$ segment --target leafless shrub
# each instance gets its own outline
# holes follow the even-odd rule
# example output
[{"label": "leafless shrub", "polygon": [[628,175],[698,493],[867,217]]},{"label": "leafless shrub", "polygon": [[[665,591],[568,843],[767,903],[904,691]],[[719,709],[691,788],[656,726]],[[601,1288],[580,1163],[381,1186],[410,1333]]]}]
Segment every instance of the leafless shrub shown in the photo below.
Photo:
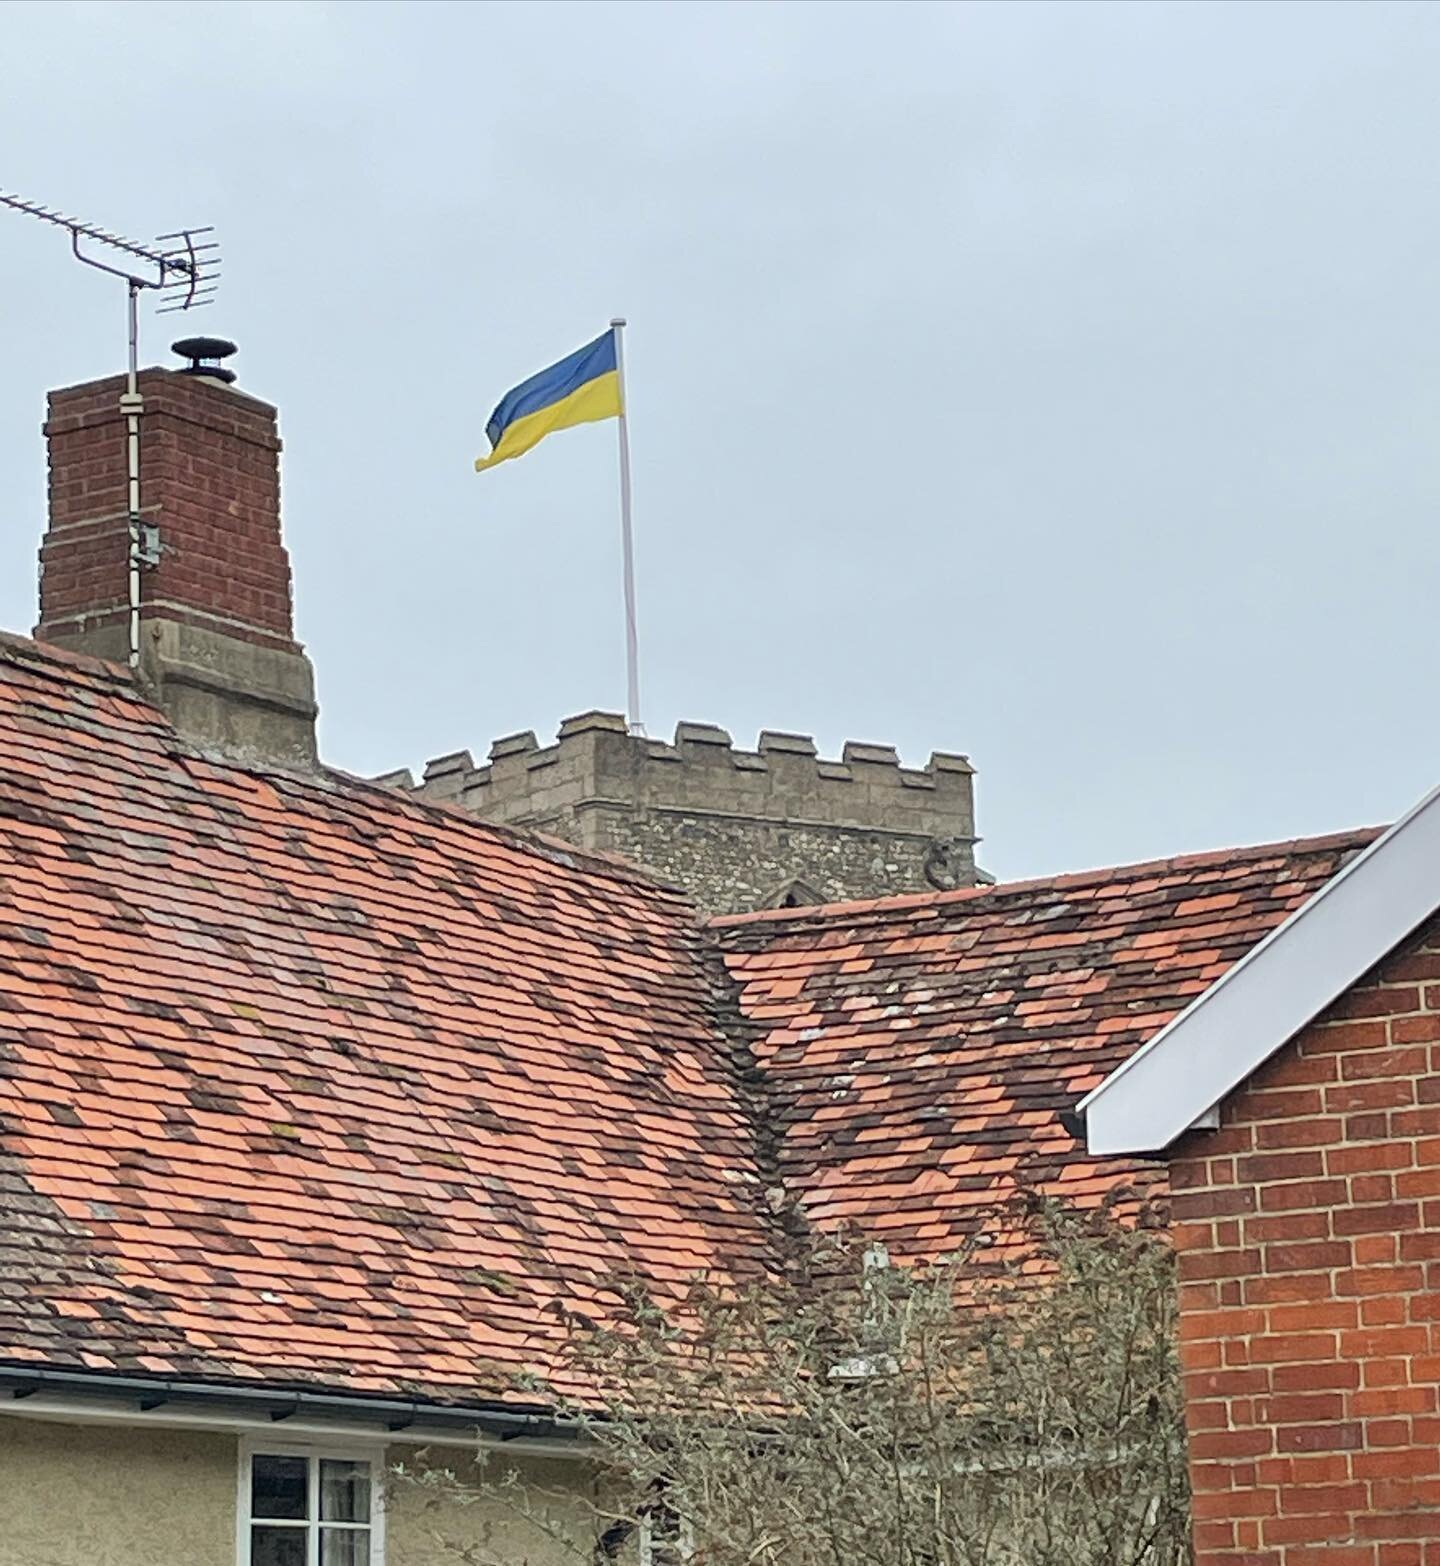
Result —
[{"label": "leafless shrub", "polygon": [[[938,1266],[893,1266],[881,1248],[828,1239],[808,1241],[787,1278],[738,1291],[696,1282],[682,1313],[659,1312],[641,1290],[626,1291],[624,1308],[610,1325],[572,1324],[571,1352],[590,1385],[604,1388],[604,1409],[578,1415],[594,1444],[597,1505],[592,1536],[568,1548],[591,1563],[622,1558],[642,1536],[651,1560],[720,1566],[1185,1566],[1189,1561],[1188,1496],[1174,1334],[1174,1289],[1171,1250],[1140,1213],[1082,1215],[1042,1202],[1025,1219],[1024,1264],[993,1265],[976,1246]],[[511,1475],[490,1485],[491,1499],[522,1510],[535,1504]]]}]

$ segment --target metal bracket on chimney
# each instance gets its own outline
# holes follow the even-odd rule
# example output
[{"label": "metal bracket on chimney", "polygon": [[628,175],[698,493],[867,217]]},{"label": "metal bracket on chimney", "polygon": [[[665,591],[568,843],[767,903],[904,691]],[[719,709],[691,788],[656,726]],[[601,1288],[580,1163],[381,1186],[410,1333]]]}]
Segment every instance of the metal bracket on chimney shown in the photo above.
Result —
[{"label": "metal bracket on chimney", "polygon": [[135,525],[139,542],[137,557],[138,562],[142,567],[153,568],[161,562],[162,546],[159,526],[136,516],[131,519]]}]

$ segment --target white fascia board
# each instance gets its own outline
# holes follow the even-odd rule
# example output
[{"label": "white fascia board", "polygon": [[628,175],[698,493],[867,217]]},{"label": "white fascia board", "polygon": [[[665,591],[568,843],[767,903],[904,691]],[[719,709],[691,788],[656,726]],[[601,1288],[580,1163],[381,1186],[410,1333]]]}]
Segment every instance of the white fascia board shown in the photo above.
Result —
[{"label": "white fascia board", "polygon": [[142,1411],[135,1404],[112,1400],[33,1396],[14,1402],[0,1397],[0,1416],[67,1424],[121,1427],[135,1431],[150,1428],[199,1431],[261,1437],[270,1445],[300,1442],[313,1445],[426,1445],[439,1445],[502,1451],[510,1455],[577,1459],[594,1456],[594,1447],[578,1439],[521,1437],[503,1440],[483,1433],[417,1424],[396,1430],[375,1421],[307,1421],[297,1418],[276,1422],[264,1415],[196,1412],[164,1406]]},{"label": "white fascia board", "polygon": [[1436,789],[1341,871],[1081,1101],[1088,1151],[1096,1156],[1160,1151],[1209,1113],[1266,1060],[1440,908],[1440,789]]}]

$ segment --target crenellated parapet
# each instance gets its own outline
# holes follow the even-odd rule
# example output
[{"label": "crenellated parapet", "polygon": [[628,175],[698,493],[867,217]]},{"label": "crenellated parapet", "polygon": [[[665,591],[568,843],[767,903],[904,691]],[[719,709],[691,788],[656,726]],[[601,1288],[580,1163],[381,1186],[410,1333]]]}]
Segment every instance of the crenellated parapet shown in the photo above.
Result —
[{"label": "crenellated parapet", "polygon": [[763,730],[753,750],[737,748],[727,730],[706,723],[680,722],[670,742],[631,734],[618,713],[589,712],[564,720],[553,743],[541,746],[532,730],[496,739],[482,764],[464,750],[429,761],[418,786],[408,773],[393,773],[378,781],[464,806],[487,820],[542,828],[584,846],[627,853],[691,890],[715,908],[751,907],[781,901],[793,882],[808,894],[795,900],[839,899],[974,882],[973,769],[965,755],[935,751],[923,768],[904,767],[891,746],[848,741],[837,759],[822,758],[812,736]]}]

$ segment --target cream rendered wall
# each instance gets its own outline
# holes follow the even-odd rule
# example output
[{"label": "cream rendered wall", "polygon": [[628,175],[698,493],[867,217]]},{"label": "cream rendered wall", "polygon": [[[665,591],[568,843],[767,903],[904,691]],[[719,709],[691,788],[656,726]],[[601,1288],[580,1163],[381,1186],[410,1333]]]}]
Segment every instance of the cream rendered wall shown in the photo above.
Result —
[{"label": "cream rendered wall", "polygon": [[[452,1447],[413,1451],[396,1447],[387,1454],[391,1468],[386,1497],[387,1535],[386,1566],[592,1566],[599,1523],[592,1477],[582,1463],[572,1460],[515,1459],[499,1451],[479,1470],[468,1453]],[[621,1563],[636,1561],[634,1543],[616,1558]],[[481,1499],[476,1489],[477,1478],[490,1493]],[[511,1473],[516,1481],[513,1487],[505,1482]]]},{"label": "cream rendered wall", "polygon": [[[236,1435],[107,1425],[71,1425],[39,1419],[0,1416],[0,1566],[236,1566],[236,1506],[239,1439]],[[592,1566],[596,1527],[591,1476],[579,1461],[493,1457],[483,1471],[491,1487],[513,1471],[521,1483],[502,1500],[476,1498],[477,1466],[467,1448],[392,1446],[385,1455],[386,1566]],[[633,1543],[617,1558],[622,1566],[637,1559]]]},{"label": "cream rendered wall", "polygon": [[103,1426],[73,1426],[17,1417],[0,1418],[0,1564],[11,1566],[235,1566],[236,1438],[230,1435]]}]

